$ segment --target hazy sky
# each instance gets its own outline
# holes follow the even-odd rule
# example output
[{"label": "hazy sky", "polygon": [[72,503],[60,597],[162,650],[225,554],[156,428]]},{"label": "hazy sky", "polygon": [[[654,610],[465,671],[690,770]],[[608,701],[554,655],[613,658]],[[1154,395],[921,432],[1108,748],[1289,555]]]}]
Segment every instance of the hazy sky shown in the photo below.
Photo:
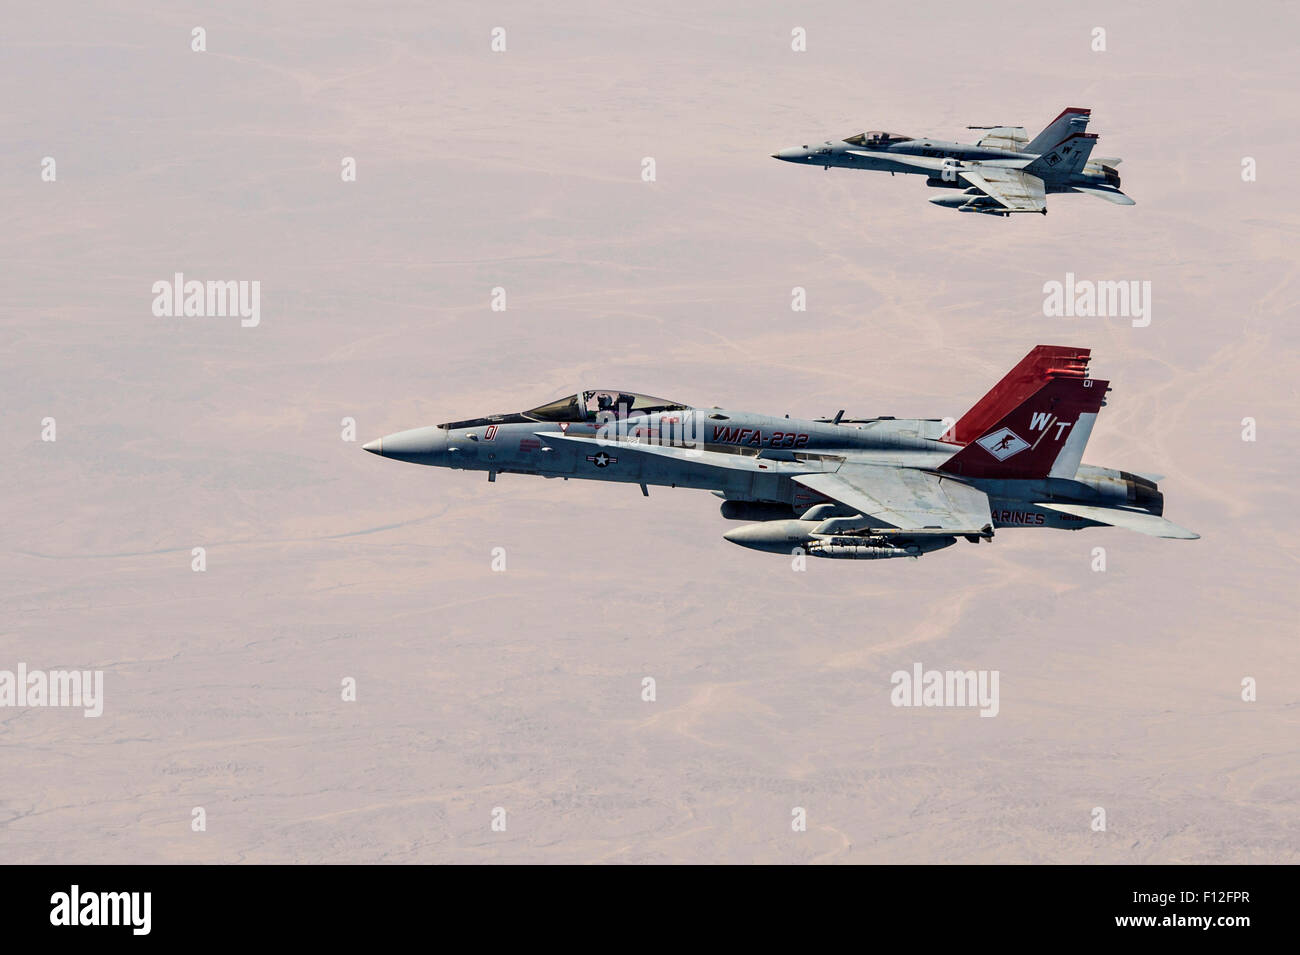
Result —
[{"label": "hazy sky", "polygon": [[[7,437],[0,549],[0,668],[103,670],[104,715],[54,708],[0,708],[1,862],[977,862],[1300,862],[1300,653],[1296,646],[1297,233],[1296,6],[1099,2],[1043,15],[1041,4],[650,4],[43,4],[9,11],[0,44],[0,195],[9,223],[0,239],[0,422]],[[1084,460],[1163,476],[1167,517],[1204,535],[1192,543],[1113,531],[1000,531],[993,545],[957,545],[919,561],[811,561],[808,570],[726,543],[717,499],[701,492],[579,483],[423,469],[362,454],[361,442],[408,427],[530,407],[583,386],[620,387],[697,404],[796,415],[958,416],[1035,343],[1092,347],[1094,374],[1113,383]],[[1098,156],[1117,157],[1132,209],[1081,196],[1051,196],[1048,216],[974,217],[931,206],[922,179],[797,167],[768,158],[776,149],[878,129],[965,139],[970,124],[1024,125],[1031,136],[1067,106],[1091,107]],[[924,667],[1000,671],[999,715],[890,705],[892,672]],[[1079,279],[1151,281],[1152,322],[1043,316],[1044,282]],[[260,282],[260,319],[155,317],[152,284],[186,278]],[[791,312],[793,287],[807,289],[808,311]],[[807,810],[807,832],[791,831],[792,808]]]}]

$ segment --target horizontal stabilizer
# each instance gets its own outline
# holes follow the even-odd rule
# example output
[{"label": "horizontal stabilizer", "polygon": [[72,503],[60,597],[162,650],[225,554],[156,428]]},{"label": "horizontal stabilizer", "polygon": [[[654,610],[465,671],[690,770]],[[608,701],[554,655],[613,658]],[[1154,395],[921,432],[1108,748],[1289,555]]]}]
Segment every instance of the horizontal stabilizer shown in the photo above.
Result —
[{"label": "horizontal stabilizer", "polygon": [[1074,186],[1072,191],[1095,196],[1115,204],[1131,206],[1136,204],[1135,200],[1118,190],[1087,186]]},{"label": "horizontal stabilizer", "polygon": [[1200,535],[1177,525],[1166,519],[1146,512],[1090,505],[1055,503],[1035,503],[1034,506],[1069,514],[1099,523],[1131,530],[1156,537],[1180,539],[1199,539]]}]

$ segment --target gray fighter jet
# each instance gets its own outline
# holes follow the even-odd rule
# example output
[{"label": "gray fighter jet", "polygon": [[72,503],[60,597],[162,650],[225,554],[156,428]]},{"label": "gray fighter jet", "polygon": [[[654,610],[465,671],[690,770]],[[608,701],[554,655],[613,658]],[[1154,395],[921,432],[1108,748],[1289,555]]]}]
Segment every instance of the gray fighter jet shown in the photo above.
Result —
[{"label": "gray fighter jet", "polygon": [[1068,107],[1030,142],[1023,127],[967,127],[987,131],[977,145],[875,131],[855,135],[841,141],[790,148],[773,154],[773,158],[800,164],[926,175],[926,184],[946,191],[930,199],[932,203],[959,211],[1004,216],[1014,213],[1047,212],[1046,195],[1057,193],[1086,193],[1123,206],[1136,204],[1120,190],[1120,178],[1114,168],[1122,161],[1117,158],[1089,158],[1098,135],[1085,132],[1091,110]]},{"label": "gray fighter jet", "polygon": [[722,498],[722,517],[750,522],[723,535],[731,542],[758,550],[852,559],[916,557],[964,539],[975,543],[992,539],[996,528],[1027,527],[1075,529],[1110,525],[1158,537],[1193,538],[1199,536],[1162,518],[1163,496],[1155,482],[1160,478],[1080,463],[1085,446],[1109,386],[1088,376],[1089,349],[1038,345],[960,420],[833,417],[807,420],[697,407],[617,389],[588,389],[523,412],[458,421],[391,434],[363,446],[366,452],[417,464],[487,472],[489,482],[504,473],[636,483],[647,496],[649,485],[705,489]]}]

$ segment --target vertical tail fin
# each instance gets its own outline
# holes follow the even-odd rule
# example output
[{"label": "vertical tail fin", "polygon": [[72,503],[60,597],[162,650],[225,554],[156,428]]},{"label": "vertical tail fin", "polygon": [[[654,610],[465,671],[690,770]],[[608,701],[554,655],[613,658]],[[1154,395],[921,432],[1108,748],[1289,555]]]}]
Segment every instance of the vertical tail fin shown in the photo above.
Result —
[{"label": "vertical tail fin", "polygon": [[1031,141],[1026,145],[1023,151],[1030,154],[1043,155],[1074,133],[1081,133],[1085,131],[1089,120],[1091,109],[1068,107],[1051,122]]},{"label": "vertical tail fin", "polygon": [[955,443],[965,445],[975,441],[1054,376],[1085,377],[1090,355],[1090,349],[1062,346],[1039,345],[1034,348],[956,423],[947,438]]},{"label": "vertical tail fin", "polygon": [[1049,372],[1047,378],[1011,409],[941,466],[939,470],[967,477],[1019,479],[1054,477],[1073,478],[1078,468],[1096,416],[1102,406],[1109,383],[1088,378],[1076,372],[1057,374]]},{"label": "vertical tail fin", "polygon": [[1026,173],[1043,179],[1081,174],[1085,166],[1098,138],[1096,134],[1086,133],[1074,133],[1032,161],[1024,168]]}]

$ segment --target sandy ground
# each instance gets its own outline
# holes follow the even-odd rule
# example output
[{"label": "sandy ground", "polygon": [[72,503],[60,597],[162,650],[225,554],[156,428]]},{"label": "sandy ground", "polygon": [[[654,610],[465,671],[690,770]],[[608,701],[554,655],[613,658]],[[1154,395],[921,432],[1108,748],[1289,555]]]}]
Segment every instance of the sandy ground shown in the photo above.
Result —
[{"label": "sandy ground", "polygon": [[[104,716],[57,708],[0,708],[0,862],[1300,862],[1300,664],[1296,592],[1297,152],[1295,5],[1097,4],[1045,18],[1032,2],[945,11],[886,4],[681,4],[211,5],[15,8],[0,49],[4,231],[0,238],[0,402],[5,488],[0,540],[0,667],[102,669]],[[1091,463],[1162,474],[1169,518],[1204,535],[1189,543],[1108,530],[1000,533],[992,546],[959,545],[920,561],[791,563],[732,546],[709,494],[442,472],[375,459],[360,443],[407,427],[532,406],[584,386],[616,386],[693,403],[797,415],[959,415],[1035,343],[1088,346],[1113,389],[1085,456]],[[1131,209],[1080,196],[1051,198],[1049,215],[994,219],[937,209],[919,179],[792,167],[768,158],[778,148],[876,129],[966,138],[966,124],[1044,125],[1065,106],[1091,106],[1099,156],[1120,156]],[[892,707],[890,673],[913,666],[1000,671],[1000,712]],[[154,317],[151,284],[181,271],[191,278],[261,281],[261,320]],[[1152,282],[1153,320],[1043,317],[1043,282],[1079,278]],[[492,27],[507,28],[507,53],[490,51]],[[792,287],[807,289],[808,312],[790,311]],[[190,50],[192,27],[207,29],[207,53]],[[790,50],[792,28],[807,29],[808,52]],[[1107,52],[1090,50],[1093,27],[1107,28]],[[488,308],[495,286],[507,289],[507,312]],[[342,157],[356,157],[357,181],[341,181]],[[191,571],[192,547],[206,547],[207,571]],[[44,156],[56,158],[57,182],[40,180]],[[807,810],[807,832],[791,831],[792,808]],[[1241,440],[1242,418],[1257,420],[1258,441]]]}]

